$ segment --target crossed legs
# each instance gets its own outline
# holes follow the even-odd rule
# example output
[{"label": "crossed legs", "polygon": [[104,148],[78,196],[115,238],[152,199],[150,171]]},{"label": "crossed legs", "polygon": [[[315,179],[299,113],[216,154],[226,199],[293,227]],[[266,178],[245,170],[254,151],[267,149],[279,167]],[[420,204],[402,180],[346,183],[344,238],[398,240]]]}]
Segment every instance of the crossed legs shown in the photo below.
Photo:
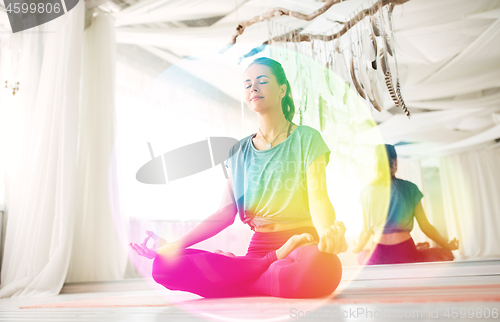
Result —
[{"label": "crossed legs", "polygon": [[[269,252],[263,257],[238,256],[231,257],[216,253],[195,249],[185,249],[174,252],[158,255],[153,262],[153,277],[156,282],[172,290],[188,291],[204,297],[260,296],[264,295],[293,298],[304,298],[325,296],[332,293],[337,287],[340,282],[341,274],[341,264],[337,256],[320,252],[317,246],[296,238],[295,242],[289,243],[294,236],[278,250]],[[283,257],[279,259],[277,254]]]},{"label": "crossed legs", "polygon": [[392,245],[376,244],[375,248],[371,254],[368,250],[363,251],[358,254],[358,263],[367,265],[388,264],[423,262],[446,261],[451,261],[455,258],[451,251],[443,248],[436,247],[419,249],[416,247],[412,238],[400,243]]}]

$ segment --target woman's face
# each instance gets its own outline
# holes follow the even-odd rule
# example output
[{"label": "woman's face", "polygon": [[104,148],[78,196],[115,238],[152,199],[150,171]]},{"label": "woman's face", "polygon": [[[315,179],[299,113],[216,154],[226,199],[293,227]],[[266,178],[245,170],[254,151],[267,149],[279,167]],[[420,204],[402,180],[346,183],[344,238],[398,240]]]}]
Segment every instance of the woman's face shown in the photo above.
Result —
[{"label": "woman's face", "polygon": [[278,107],[281,112],[281,100],[286,93],[286,85],[279,85],[274,75],[272,74],[270,69],[266,66],[258,64],[251,65],[245,72],[243,84],[245,101],[251,110],[258,112],[266,110],[266,109]]},{"label": "woman's face", "polygon": [[390,169],[391,171],[391,176],[395,176],[395,174],[397,171],[398,166],[397,162],[397,158],[395,159],[394,159],[393,163]]}]

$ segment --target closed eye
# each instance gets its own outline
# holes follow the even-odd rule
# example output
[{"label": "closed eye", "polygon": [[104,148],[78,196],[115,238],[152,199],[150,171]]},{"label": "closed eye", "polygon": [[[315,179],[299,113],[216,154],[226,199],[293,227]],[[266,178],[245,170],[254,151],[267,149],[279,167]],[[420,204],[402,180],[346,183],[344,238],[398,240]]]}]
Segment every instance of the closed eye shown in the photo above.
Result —
[{"label": "closed eye", "polygon": [[[258,83],[260,84],[266,84],[269,82],[264,81],[262,82]],[[251,87],[251,85],[247,85],[246,87],[245,85],[245,89],[247,89]]]}]

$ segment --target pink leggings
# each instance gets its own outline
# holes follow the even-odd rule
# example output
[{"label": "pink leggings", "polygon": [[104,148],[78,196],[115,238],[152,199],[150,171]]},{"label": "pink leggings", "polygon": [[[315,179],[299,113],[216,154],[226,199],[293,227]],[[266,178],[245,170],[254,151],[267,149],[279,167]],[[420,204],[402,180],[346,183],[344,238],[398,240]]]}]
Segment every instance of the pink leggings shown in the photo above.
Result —
[{"label": "pink leggings", "polygon": [[359,264],[369,265],[390,264],[422,262],[445,261],[452,261],[454,257],[451,251],[442,248],[434,247],[426,249],[418,250],[412,238],[394,245],[375,244],[375,248],[370,255],[370,251],[363,251],[358,254],[358,260]]},{"label": "pink leggings", "polygon": [[340,261],[336,255],[328,254],[319,251],[317,245],[312,245],[299,247],[293,251],[284,259],[278,260],[276,256],[275,250],[282,246],[291,236],[307,232],[319,240],[316,230],[312,227],[302,227],[297,229],[267,233],[255,232],[245,256],[231,257],[202,250],[194,249],[183,249],[163,255],[158,255],[153,262],[152,276],[155,281],[171,290],[180,290],[194,293],[204,297],[212,297],[272,296],[290,298],[309,298],[327,296],[335,290],[340,282],[342,269]]}]

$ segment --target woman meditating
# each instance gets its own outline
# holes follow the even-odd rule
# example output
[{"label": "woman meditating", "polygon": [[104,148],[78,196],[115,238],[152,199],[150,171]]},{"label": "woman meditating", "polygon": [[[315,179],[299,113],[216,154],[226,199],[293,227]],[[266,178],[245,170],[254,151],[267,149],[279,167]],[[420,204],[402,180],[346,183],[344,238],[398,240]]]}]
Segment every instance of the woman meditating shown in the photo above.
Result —
[{"label": "woman meditating", "polygon": [[[360,201],[363,211],[363,227],[357,244],[353,252],[358,254],[358,263],[367,265],[441,261],[452,261],[454,257],[451,251],[458,249],[458,240],[454,239],[450,241],[445,240],[427,219],[421,201],[423,195],[416,185],[409,181],[404,180],[394,177],[397,170],[397,154],[393,145],[378,145],[376,150],[378,178],[361,191]],[[442,247],[430,248],[428,242],[415,245],[410,233],[413,228],[414,218],[416,219],[423,233]],[[390,185],[383,180],[384,162],[387,158],[389,162],[391,178]],[[362,250],[373,235],[371,250]],[[386,199],[390,194],[390,200]]]},{"label": "woman meditating", "polygon": [[[291,298],[308,298],[330,295],[337,287],[341,278],[341,264],[336,254],[346,251],[345,228],[342,222],[336,221],[335,212],[327,194],[325,169],[329,161],[330,151],[319,132],[308,126],[297,126],[291,121],[295,111],[290,85],[280,64],[270,58],[258,58],[245,70],[243,83],[244,97],[248,107],[258,115],[259,127],[257,132],[242,139],[231,149],[230,156],[226,161],[229,179],[218,210],[177,241],[167,242],[149,230],[142,244],[130,243],[131,247],[140,255],[154,259],[152,273],[154,280],[169,289],[187,291],[206,297],[260,296],[264,295]],[[239,256],[219,250],[212,252],[196,249],[187,248],[215,235],[232,224],[238,212],[241,220],[254,231],[246,256]],[[156,242],[152,249],[146,245],[150,238]]]}]

